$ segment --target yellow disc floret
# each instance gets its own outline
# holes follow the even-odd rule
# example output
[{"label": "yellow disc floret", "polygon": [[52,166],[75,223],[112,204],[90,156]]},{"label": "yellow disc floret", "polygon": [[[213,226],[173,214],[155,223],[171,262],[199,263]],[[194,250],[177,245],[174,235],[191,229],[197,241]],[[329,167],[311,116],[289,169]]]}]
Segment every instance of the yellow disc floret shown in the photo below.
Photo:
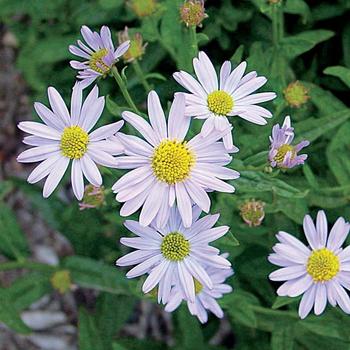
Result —
[{"label": "yellow disc floret", "polygon": [[197,295],[198,294],[202,291],[203,287],[203,285],[196,279],[194,279],[195,294]]},{"label": "yellow disc floret", "polygon": [[93,70],[104,75],[108,73],[111,67],[106,64],[103,60],[106,55],[108,54],[108,50],[105,48],[93,53],[89,61],[89,67]]},{"label": "yellow disc floret", "polygon": [[181,142],[174,140],[165,140],[159,144],[159,146],[155,150],[152,159],[152,167],[154,174],[158,180],[171,184],[183,181],[189,176],[191,169],[195,162],[195,157],[185,142]]},{"label": "yellow disc floret", "polygon": [[182,261],[185,257],[189,255],[190,251],[190,244],[183,234],[178,232],[172,232],[165,236],[161,244],[161,251],[163,255],[167,260],[176,261]]},{"label": "yellow disc floret", "polygon": [[61,137],[61,141],[60,146],[62,154],[66,157],[72,159],[80,159],[84,155],[87,150],[87,146],[89,141],[89,136],[81,127],[77,126],[71,126],[65,128]]},{"label": "yellow disc floret", "polygon": [[324,248],[317,250],[313,251],[308,260],[307,265],[307,270],[308,274],[312,277],[315,282],[325,282],[330,280],[338,274],[340,268],[340,264],[339,259],[333,252],[326,248]]},{"label": "yellow disc floret", "polygon": [[292,152],[291,159],[294,159],[296,155],[296,151],[295,151],[294,147],[288,144],[284,144],[280,147],[279,147],[278,151],[274,159],[277,163],[282,163],[284,160],[285,156],[288,152]]},{"label": "yellow disc floret", "polygon": [[295,82],[290,83],[283,91],[285,99],[287,102],[289,106],[297,108],[301,106],[307,102],[310,98],[309,94],[309,90],[301,83],[299,81],[295,81]]},{"label": "yellow disc floret", "polygon": [[221,90],[217,90],[209,94],[207,98],[207,102],[209,110],[217,115],[224,116],[226,116],[232,109],[234,105],[234,101],[232,97],[226,92]]}]

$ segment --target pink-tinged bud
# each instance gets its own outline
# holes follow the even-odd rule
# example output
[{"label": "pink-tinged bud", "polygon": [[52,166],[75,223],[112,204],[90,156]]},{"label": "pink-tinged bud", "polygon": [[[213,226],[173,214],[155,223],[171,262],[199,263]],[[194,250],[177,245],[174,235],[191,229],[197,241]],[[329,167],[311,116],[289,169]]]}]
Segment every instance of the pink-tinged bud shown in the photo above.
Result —
[{"label": "pink-tinged bud", "polygon": [[128,27],[125,27],[124,31],[120,31],[118,34],[119,45],[126,41],[130,41],[130,46],[128,50],[123,56],[124,61],[128,63],[133,61],[137,59],[141,59],[145,52],[145,49],[148,43],[143,44],[143,38],[141,34],[142,33],[129,34],[129,30]]},{"label": "pink-tinged bud", "polygon": [[206,13],[205,12],[204,4],[204,0],[186,0],[180,9],[180,16],[182,21],[188,26],[201,26],[201,22],[207,17],[208,17]]},{"label": "pink-tinged bud", "polygon": [[264,208],[265,204],[261,201],[257,201],[254,199],[247,201],[243,204],[240,207],[240,214],[245,223],[247,223],[250,227],[255,226],[260,226],[265,216]]}]

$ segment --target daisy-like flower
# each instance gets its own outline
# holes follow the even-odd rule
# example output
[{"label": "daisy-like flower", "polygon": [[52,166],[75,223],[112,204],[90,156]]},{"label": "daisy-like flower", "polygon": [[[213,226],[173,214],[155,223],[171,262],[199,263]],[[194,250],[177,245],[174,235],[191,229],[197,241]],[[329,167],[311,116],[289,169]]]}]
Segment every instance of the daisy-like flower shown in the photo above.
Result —
[{"label": "daisy-like flower", "polygon": [[302,141],[298,144],[296,146],[292,146],[291,144],[294,138],[294,128],[291,127],[291,121],[289,116],[286,116],[283,123],[282,127],[278,124],[274,125],[272,132],[272,136],[270,136],[270,142],[271,142],[269,154],[269,161],[272,167],[287,168],[292,168],[296,166],[304,163],[307,158],[307,154],[298,155],[299,151],[310,144],[307,140]]},{"label": "daisy-like flower", "polygon": [[112,188],[116,194],[116,199],[120,202],[125,202],[119,213],[123,216],[128,216],[135,212],[142,206],[140,217],[141,226],[147,226],[156,218],[158,227],[164,226],[169,215],[169,210],[176,202],[185,227],[189,227],[192,222],[192,203],[197,204],[203,211],[208,212],[210,208],[210,199],[206,191],[234,192],[234,187],[221,179],[235,179],[239,177],[239,172],[223,167],[232,160],[222,143],[217,141],[230,131],[229,127],[221,131],[213,132],[206,137],[198,134],[188,142],[184,140],[191,120],[185,116],[185,97],[181,94],[177,94],[171,107],[167,124],[157,93],[151,91],[148,96],[148,112],[151,125],[143,118],[131,112],[124,112],[121,116],[142,134],[146,141],[138,137],[119,133],[119,138],[124,145],[126,157],[118,157],[118,168],[125,169],[135,169],[119,179]]},{"label": "daisy-like flower", "polygon": [[287,281],[276,291],[279,296],[295,297],[303,294],[299,307],[299,315],[302,319],[306,317],[314,306],[315,315],[321,314],[325,309],[327,301],[333,306],[339,305],[344,312],[350,314],[350,299],[344,288],[350,290],[350,246],[342,250],[342,245],[347,238],[350,226],[342,217],[338,218],[328,236],[328,223],[324,211],[319,211],[317,217],[316,228],[309,214],[305,216],[303,224],[304,232],[308,242],[308,247],[296,238],[285,232],[279,232],[276,236],[279,241],[273,248],[274,252],[268,258],[270,262],[281,267],[280,269],[271,273],[269,278],[274,281]]},{"label": "daisy-like flower", "polygon": [[72,45],[69,46],[69,51],[75,55],[85,59],[85,61],[81,62],[73,60],[70,63],[71,67],[80,71],[76,77],[80,79],[84,88],[88,86],[98,78],[101,77],[105,78],[109,73],[111,69],[118,59],[129,49],[130,41],[125,41],[115,49],[111,36],[111,31],[107,26],[103,26],[100,31],[100,34],[96,32],[92,32],[87,26],[82,26],[81,33],[86,43],[86,44],[79,40],[77,42],[78,46]]},{"label": "daisy-like flower", "polygon": [[[193,116],[199,119],[206,119],[203,125],[201,133],[205,137],[210,133],[212,129],[223,130],[231,125],[226,117],[237,116],[259,125],[264,125],[268,122],[264,118],[269,118],[273,115],[266,109],[255,104],[275,99],[276,95],[274,92],[252,93],[265,84],[267,80],[265,77],[257,77],[257,73],[254,71],[244,75],[247,66],[246,62],[241,62],[231,73],[231,62],[225,61],[221,67],[219,80],[213,64],[204,52],[200,52],[198,58],[193,58],[193,65],[198,81],[186,72],[182,71],[174,73],[174,79],[181,85],[191,93],[185,93],[186,99],[186,116]],[[231,150],[233,143],[231,133],[227,133],[223,139],[226,149]]]},{"label": "daisy-like flower", "polygon": [[129,238],[123,237],[119,242],[137,250],[117,260],[116,265],[121,266],[137,265],[126,274],[129,279],[148,273],[149,274],[142,287],[143,293],[150,293],[159,283],[158,292],[158,301],[167,303],[172,285],[178,285],[188,301],[195,302],[195,280],[210,290],[214,282],[202,266],[209,266],[219,269],[230,269],[230,262],[218,254],[219,250],[209,245],[209,243],[225,235],[229,228],[225,226],[213,228],[220,215],[208,215],[198,220],[201,210],[196,206],[189,209],[193,215],[193,222],[189,228],[184,227],[178,210],[175,205],[171,210],[167,225],[161,229],[153,223],[146,227],[141,226],[139,222],[126,220],[125,227],[134,233],[139,237]]},{"label": "daisy-like flower", "polygon": [[108,140],[112,135],[116,134],[123,125],[122,121],[103,126],[90,133],[102,114],[105,102],[104,97],[98,97],[98,86],[94,87],[82,104],[82,88],[78,82],[73,89],[71,101],[71,109],[69,113],[64,101],[56,89],[52,87],[48,87],[48,94],[51,110],[37,101],[34,105],[36,112],[45,124],[30,121],[20,122],[18,126],[21,130],[33,135],[24,137],[23,143],[34,147],[23,152],[18,156],[17,160],[24,163],[35,162],[41,162],[31,173],[28,178],[28,183],[34,184],[47,176],[42,193],[45,198],[51,195],[64,175],[72,159],[71,180],[74,194],[79,201],[83,198],[84,190],[83,174],[92,185],[99,187],[102,183],[102,177],[95,163],[109,167],[117,167],[116,158],[112,156],[123,153],[123,146],[118,142]]},{"label": "daisy-like flower", "polygon": [[[224,270],[209,266],[205,269],[212,281],[213,285],[212,289],[208,288],[195,279],[194,281],[195,289],[195,301],[193,302],[187,300],[180,286],[176,285],[171,290],[168,303],[165,307],[165,311],[172,312],[179,307],[183,300],[187,301],[188,308],[191,314],[197,316],[201,323],[206,323],[208,319],[208,315],[207,310],[211,311],[217,318],[222,318],[224,315],[223,311],[216,300],[223,297],[223,295],[232,292],[232,287],[229,285],[224,283],[227,278],[233,275],[233,271],[231,268]],[[229,254],[222,254],[223,257],[227,257]]]}]

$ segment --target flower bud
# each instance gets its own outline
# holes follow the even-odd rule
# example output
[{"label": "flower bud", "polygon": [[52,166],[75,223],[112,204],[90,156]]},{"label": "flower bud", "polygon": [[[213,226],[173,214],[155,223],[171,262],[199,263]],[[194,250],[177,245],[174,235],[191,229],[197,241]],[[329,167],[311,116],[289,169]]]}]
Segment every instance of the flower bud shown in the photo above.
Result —
[{"label": "flower bud", "polygon": [[90,184],[86,186],[85,185],[85,189],[83,199],[81,203],[79,203],[80,210],[95,208],[98,208],[104,205],[104,197],[105,199],[104,191],[104,187],[102,186],[100,187],[96,187]]},{"label": "flower bud", "polygon": [[247,201],[243,204],[240,207],[240,214],[245,223],[247,223],[250,227],[255,226],[260,226],[264,218],[265,214],[264,209],[265,203],[253,199],[248,201]]},{"label": "flower bud", "polygon": [[51,283],[54,289],[58,290],[61,294],[63,294],[69,290],[71,289],[71,284],[70,272],[67,270],[62,270],[54,273],[51,278]]},{"label": "flower bud", "polygon": [[309,90],[301,83],[299,81],[295,81],[295,82],[290,83],[283,91],[285,99],[287,102],[289,106],[297,108],[306,103],[310,97],[308,94]]},{"label": "flower bud", "polygon": [[202,21],[207,17],[208,17],[206,13],[205,12],[204,4],[204,0],[186,0],[180,9],[180,16],[182,21],[188,26],[200,26]]},{"label": "flower bud", "polygon": [[133,11],[139,18],[146,17],[152,15],[156,10],[158,6],[157,1],[155,0],[129,0],[128,3],[129,6]]},{"label": "flower bud", "polygon": [[129,35],[129,32],[128,27],[125,27],[124,31],[120,31],[118,34],[119,45],[126,41],[130,41],[130,46],[128,50],[123,56],[124,61],[127,62],[131,62],[135,60],[136,59],[141,59],[145,52],[145,49],[147,45],[147,43],[143,44],[143,38],[141,34],[140,33],[136,33],[133,35]]}]

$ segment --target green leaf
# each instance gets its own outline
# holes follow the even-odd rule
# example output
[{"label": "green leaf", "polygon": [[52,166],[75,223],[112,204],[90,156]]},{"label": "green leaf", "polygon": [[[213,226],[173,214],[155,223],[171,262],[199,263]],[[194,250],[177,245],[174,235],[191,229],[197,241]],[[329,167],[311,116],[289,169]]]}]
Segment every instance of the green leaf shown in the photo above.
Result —
[{"label": "green leaf", "polygon": [[310,50],[314,47],[319,43],[326,40],[330,39],[334,34],[334,32],[328,30],[324,30],[320,29],[321,30],[316,30],[306,31],[293,36],[290,36],[282,39],[281,46],[285,56],[289,59],[292,59]]},{"label": "green leaf", "polygon": [[199,322],[196,317],[191,315],[188,310],[186,305],[182,305],[177,312],[178,327],[178,331],[179,339],[178,337],[179,349],[202,350],[205,346],[203,336],[201,330],[199,326]]},{"label": "green leaf", "polygon": [[119,118],[120,120],[122,112],[127,111],[131,109],[127,107],[120,106],[115,102],[112,99],[109,95],[108,95],[106,99],[106,106],[108,111],[113,115]]},{"label": "green leaf", "polygon": [[79,338],[79,350],[105,350],[102,343],[100,334],[97,328],[96,322],[92,315],[89,315],[86,309],[80,308],[79,313],[79,318],[78,322],[79,332],[78,336]]},{"label": "green leaf", "polygon": [[286,326],[284,327],[276,327],[276,330],[273,331],[271,337],[271,350],[281,350],[279,349],[288,350],[293,350],[294,348],[294,327],[290,326]]},{"label": "green leaf", "polygon": [[346,109],[335,113],[331,113],[331,114],[321,118],[314,118],[312,117],[300,122],[295,123],[295,131],[297,136],[295,142],[298,142],[304,139],[309,141],[313,142],[325,134],[330,132],[331,130],[344,123],[350,118],[350,109]]},{"label": "green leaf", "polygon": [[303,0],[287,0],[284,5],[284,9],[283,7],[284,12],[291,14],[297,14],[302,16],[304,24],[305,23],[306,23],[310,17],[311,11],[310,13],[310,8],[307,3]]},{"label": "green leaf", "polygon": [[272,309],[278,309],[282,307],[293,303],[301,299],[299,298],[301,297],[297,298],[285,297],[277,296],[275,301],[272,306]]},{"label": "green leaf", "polygon": [[14,259],[19,259],[24,257],[28,255],[28,247],[27,242],[14,214],[10,208],[5,204],[0,202],[0,238],[1,242],[0,247],[0,251],[8,257]]},{"label": "green leaf", "polygon": [[283,181],[264,173],[252,171],[240,171],[240,178],[234,181],[234,184],[237,188],[237,193],[247,193],[270,192],[274,192],[282,197],[289,198],[301,198],[305,197],[306,193],[288,184]]},{"label": "green leaf", "polygon": [[240,63],[241,63],[243,57],[244,49],[244,45],[240,45],[236,50],[232,56],[230,60],[232,64],[236,66]]},{"label": "green leaf", "polygon": [[330,75],[337,77],[341,80],[350,88],[350,68],[348,68],[340,66],[331,66],[333,67],[329,67],[324,70],[324,73]]},{"label": "green leaf", "polygon": [[116,303],[116,296],[112,294],[102,293],[99,297],[97,301],[96,323],[98,327],[99,331],[102,336],[101,341],[103,344],[103,349],[107,350],[111,349],[111,346],[114,335],[122,328],[131,315],[135,306],[136,298],[128,296],[119,295]]},{"label": "green leaf", "polygon": [[350,141],[349,137],[350,133],[350,121],[341,126],[338,131],[331,140],[326,152],[328,164],[332,172],[336,178],[339,184],[344,186],[349,185],[350,173],[350,159],[346,156],[350,151]]},{"label": "green leaf", "polygon": [[69,269],[73,282],[82,287],[103,291],[113,294],[122,295],[131,295],[133,283],[125,278],[124,274],[117,268],[106,265],[101,262],[91,259],[77,256],[73,256],[65,259],[62,264],[63,267]]}]

